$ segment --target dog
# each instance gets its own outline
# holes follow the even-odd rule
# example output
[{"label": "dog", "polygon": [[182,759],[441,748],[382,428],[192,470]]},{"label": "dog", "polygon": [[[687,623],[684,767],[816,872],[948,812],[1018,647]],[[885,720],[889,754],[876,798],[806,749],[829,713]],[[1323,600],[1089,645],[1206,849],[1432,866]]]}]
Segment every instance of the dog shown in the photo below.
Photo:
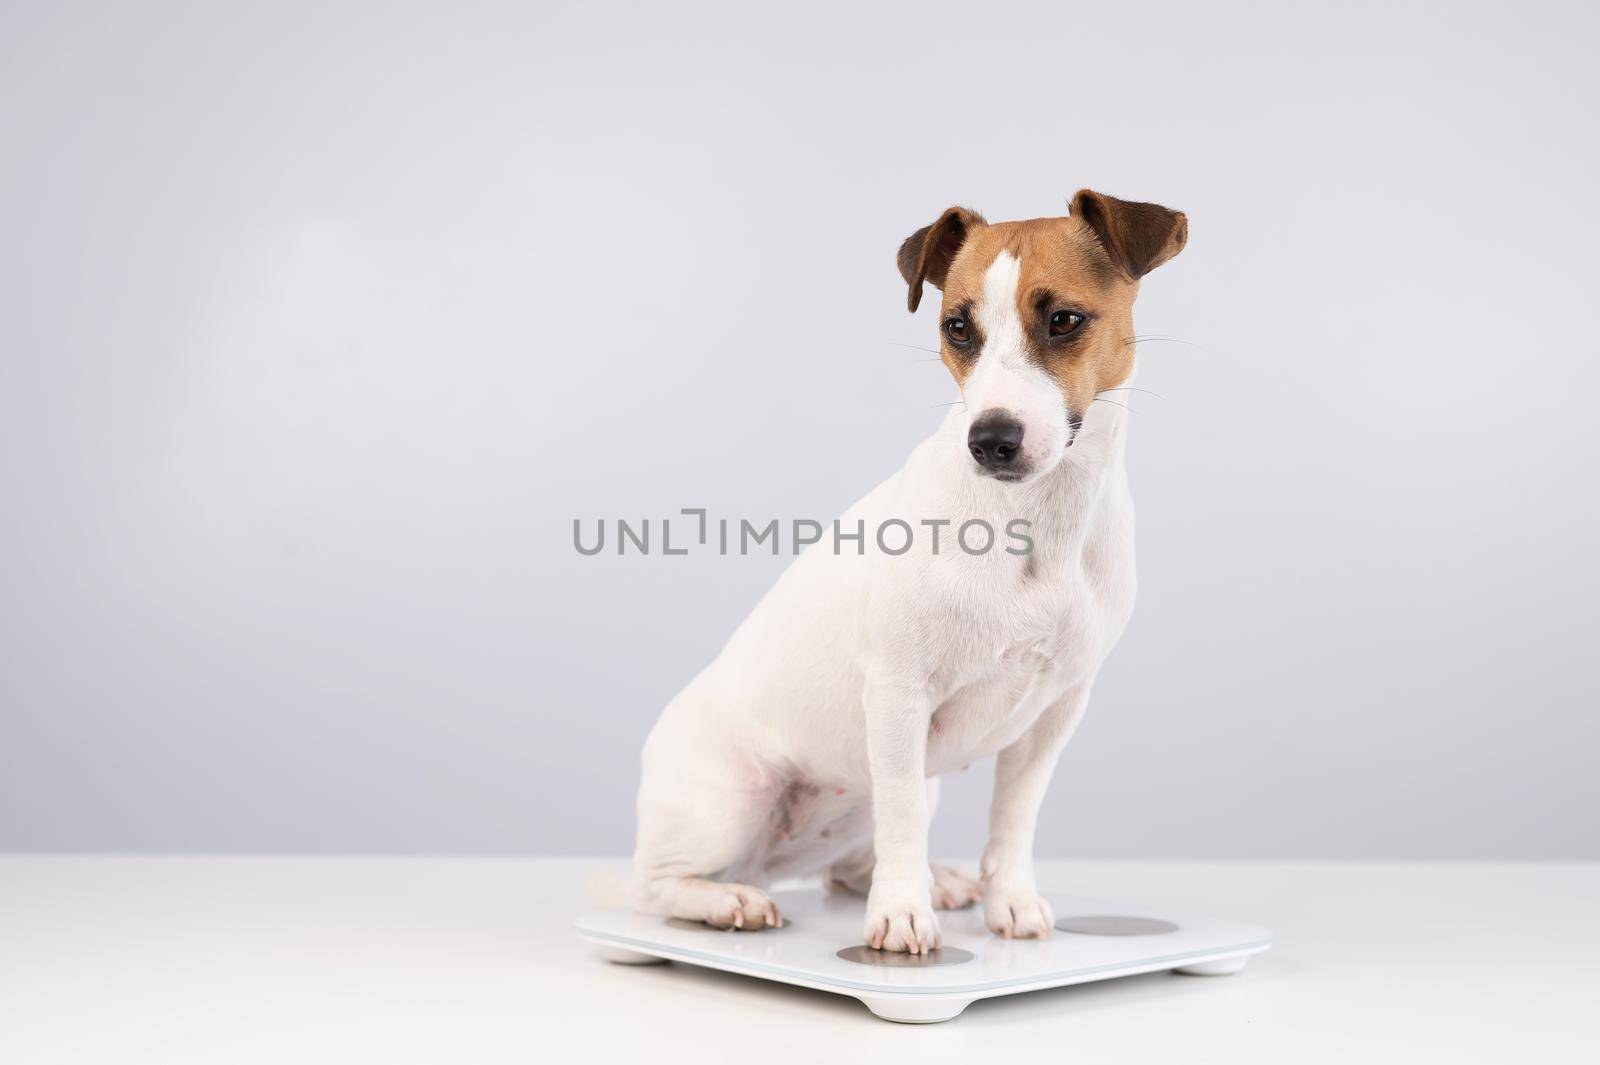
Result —
[{"label": "dog", "polygon": [[[1134,516],[1125,470],[1126,406],[1096,399],[1131,382],[1136,364],[1132,308],[1143,276],[1182,251],[1188,220],[1178,211],[1083,190],[1074,195],[1067,216],[991,224],[969,208],[953,207],[903,241],[897,260],[914,313],[928,284],[941,290],[940,353],[963,398],[899,470],[846,512],[842,526],[874,528],[894,519],[948,532],[976,519],[998,528],[1025,521],[1032,550],[971,552],[922,537],[913,549],[893,555],[868,536],[860,550],[811,546],[795,560],[708,666],[664,709],[643,750],[631,903],[643,912],[747,930],[780,926],[783,918],[763,886],[779,878],[822,874],[830,885],[866,895],[865,942],[883,951],[927,953],[942,943],[935,910],[981,903],[988,929],[1006,938],[1046,937],[1055,917],[1036,887],[1032,853],[1037,817],[1058,756],[1084,714],[1098,670],[1126,626],[1135,600]],[[929,863],[927,838],[940,776],[997,755],[989,834],[977,876]]]}]

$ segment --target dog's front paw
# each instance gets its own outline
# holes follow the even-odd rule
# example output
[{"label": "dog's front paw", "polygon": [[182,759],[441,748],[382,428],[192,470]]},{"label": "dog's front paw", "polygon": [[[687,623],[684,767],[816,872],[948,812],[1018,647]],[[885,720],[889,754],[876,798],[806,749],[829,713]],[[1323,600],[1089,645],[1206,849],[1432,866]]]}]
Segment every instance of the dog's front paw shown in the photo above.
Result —
[{"label": "dog's front paw", "polygon": [[993,932],[1006,938],[1047,938],[1054,926],[1055,919],[1050,903],[1030,887],[1010,886],[992,882],[985,889],[984,903],[986,926]]},{"label": "dog's front paw", "polygon": [[864,939],[869,946],[886,951],[926,954],[941,946],[941,932],[930,902],[929,890],[925,884],[874,883],[868,897]]}]

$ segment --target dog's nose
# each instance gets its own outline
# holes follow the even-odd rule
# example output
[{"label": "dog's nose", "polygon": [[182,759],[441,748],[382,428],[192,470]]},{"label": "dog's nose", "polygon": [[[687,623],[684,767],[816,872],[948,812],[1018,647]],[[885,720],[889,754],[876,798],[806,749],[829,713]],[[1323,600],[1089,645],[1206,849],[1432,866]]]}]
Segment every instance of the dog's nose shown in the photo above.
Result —
[{"label": "dog's nose", "polygon": [[989,412],[980,416],[970,427],[968,438],[969,449],[976,462],[986,469],[1003,468],[1012,464],[1020,453],[1024,430],[1022,424],[1010,416],[999,412]]}]

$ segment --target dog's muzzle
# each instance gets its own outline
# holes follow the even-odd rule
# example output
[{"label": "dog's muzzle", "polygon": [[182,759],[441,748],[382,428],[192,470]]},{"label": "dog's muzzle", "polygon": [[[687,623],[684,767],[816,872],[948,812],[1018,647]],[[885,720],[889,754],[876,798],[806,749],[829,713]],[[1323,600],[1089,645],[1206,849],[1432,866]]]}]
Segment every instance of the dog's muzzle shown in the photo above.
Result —
[{"label": "dog's muzzle", "polygon": [[979,416],[971,425],[968,435],[969,451],[978,466],[1002,480],[1018,479],[1027,472],[1022,457],[1023,425],[1012,416],[1002,411],[989,411]]}]

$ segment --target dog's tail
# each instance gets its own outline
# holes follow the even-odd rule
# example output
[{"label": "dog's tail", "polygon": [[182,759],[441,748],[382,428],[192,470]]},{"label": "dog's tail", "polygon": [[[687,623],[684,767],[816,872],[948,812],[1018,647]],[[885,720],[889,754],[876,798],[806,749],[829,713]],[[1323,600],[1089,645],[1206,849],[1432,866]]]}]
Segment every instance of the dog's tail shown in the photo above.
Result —
[{"label": "dog's tail", "polygon": [[615,910],[629,908],[629,887],[627,879],[613,871],[606,871],[593,874],[586,885],[590,903],[598,909],[605,910]]}]

